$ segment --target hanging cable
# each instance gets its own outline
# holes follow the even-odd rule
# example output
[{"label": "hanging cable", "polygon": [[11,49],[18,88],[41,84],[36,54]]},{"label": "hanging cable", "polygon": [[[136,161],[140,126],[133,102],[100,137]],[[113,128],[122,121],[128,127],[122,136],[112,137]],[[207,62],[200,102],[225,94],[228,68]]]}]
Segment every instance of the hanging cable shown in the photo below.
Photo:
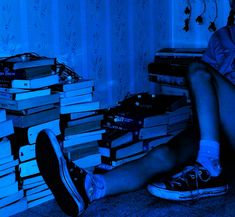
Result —
[{"label": "hanging cable", "polygon": [[203,0],[203,10],[201,14],[197,17],[195,21],[200,25],[202,25],[204,21],[203,18],[204,15],[206,11],[206,5],[207,7],[206,2],[207,1]]},{"label": "hanging cable", "polygon": [[208,29],[210,32],[215,32],[217,29],[215,22],[218,17],[218,5],[217,0],[215,0],[215,17],[213,21],[211,21],[209,26]]},{"label": "hanging cable", "polygon": [[188,32],[190,28],[190,22],[191,18],[192,8],[190,0],[187,0],[187,6],[184,11],[184,12],[187,16],[187,17],[184,21],[184,25],[183,30],[186,32]]}]

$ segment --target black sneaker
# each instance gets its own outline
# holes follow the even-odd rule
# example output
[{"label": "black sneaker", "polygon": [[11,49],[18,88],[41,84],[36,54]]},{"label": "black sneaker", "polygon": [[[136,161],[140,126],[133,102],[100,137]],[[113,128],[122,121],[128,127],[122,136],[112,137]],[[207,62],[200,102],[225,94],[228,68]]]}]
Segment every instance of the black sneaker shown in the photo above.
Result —
[{"label": "black sneaker", "polygon": [[54,195],[55,199],[60,207],[67,215],[72,216],[77,216],[81,214],[86,208],[89,202],[85,189],[84,184],[85,178],[87,174],[86,171],[78,167],[74,164],[66,159],[63,154],[61,148],[55,135],[51,130],[46,129],[40,132],[37,138],[36,143],[36,158],[39,169],[42,176]]},{"label": "black sneaker", "polygon": [[197,163],[195,165],[186,167],[182,172],[178,173],[169,179],[168,180],[164,180],[160,182],[152,183],[148,185],[148,191],[155,196],[161,198],[171,200],[184,201],[189,200],[193,200],[205,197],[209,197],[222,195],[226,193],[228,189],[228,185],[226,185],[222,176],[216,177],[212,177],[208,171],[203,167]]}]

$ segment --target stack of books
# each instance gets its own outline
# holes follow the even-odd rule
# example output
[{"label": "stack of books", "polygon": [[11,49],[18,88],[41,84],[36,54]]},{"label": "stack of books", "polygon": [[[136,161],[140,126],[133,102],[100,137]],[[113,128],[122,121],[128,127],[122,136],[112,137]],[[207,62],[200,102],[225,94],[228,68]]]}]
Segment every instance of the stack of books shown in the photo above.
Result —
[{"label": "stack of books", "polygon": [[[59,120],[60,116],[59,107],[59,94],[52,93],[51,86],[59,83],[59,76],[55,72],[55,59],[51,58],[29,59],[22,60],[18,58],[7,61],[0,62],[1,67],[4,72],[1,76],[0,85],[0,108],[5,108],[7,112],[7,119],[13,121],[14,131],[14,136],[12,136],[12,150],[16,158],[20,158],[19,170],[19,174],[18,178],[22,184],[27,179],[32,176],[35,178],[40,175],[35,158],[35,144],[38,133],[44,129],[51,129],[56,135],[60,134]],[[47,188],[43,188],[40,182],[37,182],[36,185],[32,185],[25,187],[25,184],[22,185],[26,195],[26,200],[29,207],[39,204],[53,197]]]},{"label": "stack of books", "polygon": [[101,120],[103,119],[103,115],[98,112],[99,108],[99,101],[93,101],[93,97],[94,81],[92,80],[81,79],[77,81],[69,83],[69,82],[60,84],[54,87],[54,91],[60,94],[60,112],[61,116],[60,127],[62,135],[63,143],[63,150],[68,159],[72,161],[79,166],[88,169],[92,169],[101,162],[101,158],[98,147],[98,140],[102,139],[102,134],[106,131],[103,129],[101,129]]},{"label": "stack of books", "polygon": [[11,120],[6,120],[6,113],[4,109],[0,109],[0,127],[1,129],[0,133],[0,137],[1,141],[0,142],[0,216],[10,216],[27,209],[27,202],[24,197],[24,191],[19,189],[19,184],[16,178],[16,174],[17,170],[16,169],[19,163],[19,160],[14,158],[11,147],[11,143],[8,137],[14,133],[13,125]]},{"label": "stack of books", "polygon": [[99,142],[100,150],[102,157],[102,165],[99,167],[110,168],[115,167],[127,162],[137,159],[145,155],[151,149],[159,145],[167,142],[188,126],[191,112],[191,107],[188,105],[186,97],[182,96],[175,96],[161,95],[157,96],[146,93],[142,93],[133,96],[121,102],[119,106],[109,109],[106,113],[103,122],[103,126],[107,131],[104,135],[103,139]]},{"label": "stack of books", "polygon": [[188,71],[188,67],[191,62],[200,60],[205,50],[204,48],[163,48],[156,52],[154,62],[150,63],[148,66],[149,77],[150,81],[158,83],[160,86],[160,90],[161,94],[174,95],[185,95],[190,103],[189,92],[186,83],[186,76]]},{"label": "stack of books", "polygon": [[40,174],[35,157],[35,144],[29,144],[31,145],[27,145],[20,147],[19,154],[19,158],[20,162],[19,167],[19,171],[20,183],[23,190],[24,190],[26,199],[28,204],[28,208],[31,208],[37,205],[41,204],[54,198],[51,192]]}]

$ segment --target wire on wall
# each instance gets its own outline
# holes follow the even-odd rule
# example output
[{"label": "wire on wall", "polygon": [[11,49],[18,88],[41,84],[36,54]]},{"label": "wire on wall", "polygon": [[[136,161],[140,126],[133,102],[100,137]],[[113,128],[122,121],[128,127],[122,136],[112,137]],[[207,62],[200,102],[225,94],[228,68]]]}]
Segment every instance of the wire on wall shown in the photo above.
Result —
[{"label": "wire on wall", "polygon": [[187,16],[187,17],[184,21],[184,25],[183,30],[186,32],[188,32],[190,28],[190,22],[191,18],[192,8],[190,0],[187,0],[187,5],[184,11],[184,12]]},{"label": "wire on wall", "polygon": [[206,11],[206,5],[207,7],[206,2],[206,0],[203,0],[203,9],[202,13],[194,20],[200,25],[202,25],[204,22],[203,17]]},{"label": "wire on wall", "polygon": [[217,0],[215,0],[215,17],[213,21],[211,21],[209,26],[208,29],[210,32],[214,32],[218,29],[217,28],[215,23],[218,17],[218,4]]}]

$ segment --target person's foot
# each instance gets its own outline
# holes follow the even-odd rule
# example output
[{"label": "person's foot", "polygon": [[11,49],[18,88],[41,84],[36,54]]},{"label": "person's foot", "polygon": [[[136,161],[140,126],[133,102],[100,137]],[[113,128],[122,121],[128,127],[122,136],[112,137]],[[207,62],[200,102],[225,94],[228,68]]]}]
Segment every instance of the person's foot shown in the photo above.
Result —
[{"label": "person's foot", "polygon": [[78,167],[71,162],[67,161],[62,152],[61,148],[55,135],[51,130],[44,130],[39,133],[36,142],[36,158],[39,169],[42,176],[47,184],[51,190],[57,202],[60,207],[67,215],[72,216],[78,216],[84,211],[87,206],[89,202],[84,185],[86,175],[87,175],[86,171]]},{"label": "person's foot", "polygon": [[160,198],[164,199],[182,201],[190,200],[194,200],[199,198],[217,196],[222,195],[226,193],[228,189],[228,185],[225,184],[224,180],[221,175],[217,177],[212,177],[208,171],[203,167],[197,163],[195,165],[186,167],[182,172],[178,173],[170,178],[163,180],[159,182],[152,183],[148,185],[148,191],[153,195]]}]

